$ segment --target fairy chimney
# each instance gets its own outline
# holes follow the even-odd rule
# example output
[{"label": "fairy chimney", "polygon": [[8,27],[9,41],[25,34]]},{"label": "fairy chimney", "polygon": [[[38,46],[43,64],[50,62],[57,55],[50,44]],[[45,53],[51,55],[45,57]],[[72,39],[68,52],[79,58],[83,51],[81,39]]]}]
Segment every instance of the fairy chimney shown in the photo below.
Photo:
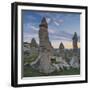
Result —
[{"label": "fairy chimney", "polygon": [[64,58],[65,57],[64,46],[62,42],[61,42],[59,47],[60,57]]},{"label": "fairy chimney", "polygon": [[30,47],[38,48],[38,45],[35,39],[33,37],[30,44]]},{"label": "fairy chimney", "polygon": [[50,41],[49,40],[48,29],[48,25],[45,17],[43,17],[39,26],[40,28],[39,33],[39,37],[40,49],[41,53],[45,48],[51,55],[53,52],[53,48]]},{"label": "fairy chimney", "polygon": [[73,43],[73,51],[76,52],[78,48],[77,41],[78,43],[78,37],[76,32],[75,31],[73,38],[72,37]]},{"label": "fairy chimney", "polygon": [[51,44],[49,40],[48,33],[48,25],[44,16],[43,18],[40,25],[38,26],[40,27],[39,34],[39,40],[40,48],[39,46],[40,49],[38,58],[33,62],[32,61],[32,65],[31,63],[32,67],[34,67],[34,68],[39,70],[39,72],[42,72],[47,74],[52,72],[55,71],[55,67],[52,66],[51,63],[52,47]]}]

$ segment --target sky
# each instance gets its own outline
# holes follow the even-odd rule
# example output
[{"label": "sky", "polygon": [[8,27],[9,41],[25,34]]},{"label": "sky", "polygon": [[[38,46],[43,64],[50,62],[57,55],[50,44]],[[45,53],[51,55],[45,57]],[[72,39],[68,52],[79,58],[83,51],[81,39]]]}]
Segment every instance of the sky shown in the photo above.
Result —
[{"label": "sky", "polygon": [[78,47],[80,47],[80,14],[78,13],[62,12],[52,12],[36,11],[26,10],[22,10],[22,19],[23,35],[23,40],[24,42],[28,42],[30,43],[32,38],[35,38],[37,43],[39,44],[39,35],[38,37],[39,26],[43,17],[46,17],[46,22],[47,20],[48,26],[49,40],[50,40],[52,45],[54,48],[58,48],[61,42],[64,44],[65,48],[72,48],[72,38],[74,34],[74,32],[76,32],[78,36]]}]

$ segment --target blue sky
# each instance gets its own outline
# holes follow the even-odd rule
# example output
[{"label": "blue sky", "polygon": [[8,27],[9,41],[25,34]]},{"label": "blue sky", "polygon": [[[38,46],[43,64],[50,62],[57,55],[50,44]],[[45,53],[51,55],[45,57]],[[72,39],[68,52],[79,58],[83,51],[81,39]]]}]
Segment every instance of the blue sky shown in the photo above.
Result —
[{"label": "blue sky", "polygon": [[68,45],[72,43],[72,39],[74,32],[77,32],[78,38],[78,44],[80,41],[80,15],[79,13],[59,12],[51,12],[35,11],[23,10],[22,13],[22,19],[23,23],[22,21],[23,27],[23,40],[29,42],[30,42],[32,38],[35,38],[38,44],[39,42],[38,33],[39,29],[39,25],[43,17],[47,17],[46,18],[48,25],[49,38],[53,46],[53,47],[58,48],[61,42],[63,42],[66,48],[72,48],[72,45]]}]

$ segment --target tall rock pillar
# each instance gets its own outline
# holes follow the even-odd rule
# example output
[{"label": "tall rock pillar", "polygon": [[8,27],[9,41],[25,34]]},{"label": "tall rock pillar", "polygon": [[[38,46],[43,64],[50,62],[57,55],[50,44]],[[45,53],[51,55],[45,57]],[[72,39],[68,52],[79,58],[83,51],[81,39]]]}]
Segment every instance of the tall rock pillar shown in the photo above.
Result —
[{"label": "tall rock pillar", "polygon": [[75,31],[73,38],[72,37],[73,43],[73,51],[76,52],[77,52],[78,46],[77,44],[78,40],[77,33]]},{"label": "tall rock pillar", "polygon": [[48,31],[48,25],[46,21],[45,17],[43,17],[39,26],[40,27],[39,32],[39,46],[40,44],[39,48],[40,50],[39,51],[39,55],[35,62],[32,63],[32,66],[34,66],[34,69],[36,65],[36,69],[40,70],[39,71],[47,74],[53,72],[55,69],[56,68],[51,65],[51,58],[53,51],[52,45],[51,44],[49,40]]},{"label": "tall rock pillar", "polygon": [[62,42],[61,42],[59,47],[60,57],[62,57],[64,60],[65,58],[64,46]]},{"label": "tall rock pillar", "polygon": [[53,53],[53,48],[49,40],[48,29],[48,25],[46,21],[45,17],[43,17],[39,26],[40,27],[39,34],[39,38],[40,48],[40,52],[44,52],[43,51],[45,48],[49,53],[50,54],[52,55]]},{"label": "tall rock pillar", "polygon": [[78,40],[77,33],[75,31],[73,38],[72,37],[73,43],[73,54],[72,58],[70,62],[71,67],[75,68],[79,68],[80,67],[80,63],[78,62],[80,62],[80,58],[77,56],[79,55],[78,50],[78,44],[77,46]]}]

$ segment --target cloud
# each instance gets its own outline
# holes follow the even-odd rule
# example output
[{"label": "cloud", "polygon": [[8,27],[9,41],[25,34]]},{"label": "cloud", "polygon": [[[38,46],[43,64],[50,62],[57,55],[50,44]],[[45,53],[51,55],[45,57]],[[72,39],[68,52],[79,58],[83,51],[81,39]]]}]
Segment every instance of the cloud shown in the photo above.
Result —
[{"label": "cloud", "polygon": [[48,30],[49,34],[55,34],[55,30],[51,29]]},{"label": "cloud", "polygon": [[71,41],[72,39],[65,37],[58,35],[51,35],[50,38],[51,41],[54,40],[67,41]]},{"label": "cloud", "polygon": [[38,32],[39,28],[34,25],[35,24],[29,23],[25,23],[23,26],[24,33],[25,32],[29,32],[27,33],[33,34]]},{"label": "cloud", "polygon": [[32,38],[36,38],[35,39],[37,42],[38,44],[39,42],[38,34],[36,34],[24,33],[23,36],[24,41],[23,39],[24,43],[25,41],[30,42]]},{"label": "cloud", "polygon": [[64,23],[64,20],[61,18],[60,18],[59,14],[51,13],[46,13],[48,12],[43,13],[39,12],[41,13],[36,13],[41,17],[46,17],[46,19],[48,24],[53,24],[57,26],[58,26]]},{"label": "cloud", "polygon": [[60,19],[59,22],[61,24],[65,23],[64,22],[64,20]]},{"label": "cloud", "polygon": [[26,18],[31,21],[37,19],[35,17],[31,15],[27,15]]},{"label": "cloud", "polygon": [[35,23],[27,22],[28,23],[24,23],[23,28],[23,41],[30,42],[32,38],[35,38],[37,40],[37,44],[39,42],[38,35],[38,31],[39,29]]},{"label": "cloud", "polygon": [[64,20],[62,19],[53,19],[54,24],[57,26],[59,26],[64,23]]},{"label": "cloud", "polygon": [[50,28],[48,29],[50,40],[60,40],[71,41],[73,36],[74,35],[67,32],[60,30],[59,31],[57,27],[56,29],[52,28],[54,29]]},{"label": "cloud", "polygon": [[[63,30],[64,28],[61,27],[59,30],[59,26],[63,24],[64,26],[64,22],[67,22],[65,18],[69,18],[68,17],[70,18],[70,14],[66,13],[57,13],[59,14],[52,12],[54,13],[46,12],[34,12],[34,16],[33,14],[29,15],[30,14],[27,15],[28,23],[25,22],[24,27],[24,32],[28,33],[26,37],[25,35],[25,38],[29,38],[27,39],[34,37],[34,35],[38,34],[36,35],[38,35],[39,26],[38,25],[39,21],[43,18],[41,17],[46,17],[47,23],[50,24],[48,29],[50,40],[59,40],[68,41],[72,41],[73,33],[73,31],[75,31],[72,27],[72,30],[70,27],[70,30]],[[79,42],[80,40],[80,36],[78,36],[79,41],[78,39]],[[35,19],[36,21],[37,22],[34,21]],[[33,19],[33,23],[32,21]],[[69,29],[68,27],[67,29]],[[61,28],[62,30],[60,30]],[[70,31],[72,32],[69,32]],[[29,34],[31,35],[28,35]]]},{"label": "cloud", "polygon": [[49,25],[52,21],[53,20],[49,17],[46,17],[46,20]]},{"label": "cloud", "polygon": [[27,37],[31,38],[34,37],[38,37],[38,34],[33,34],[33,35],[28,33],[24,33],[24,37],[26,38]]},{"label": "cloud", "polygon": [[[61,40],[61,41],[63,40],[63,41],[72,41],[73,34],[70,33],[65,31],[61,31],[61,30],[55,30],[55,29],[51,29],[52,32],[51,33],[49,32],[49,37],[50,37],[50,40]],[[80,42],[80,36],[78,36],[78,42]],[[48,31],[49,31],[49,30]]]},{"label": "cloud", "polygon": [[37,31],[40,29],[38,28],[33,25],[29,27],[32,28],[30,29]]},{"label": "cloud", "polygon": [[58,26],[64,23],[64,20],[60,19],[50,18],[52,17],[46,17],[46,19],[48,23],[48,24],[52,24],[51,23],[57,26]]},{"label": "cloud", "polygon": [[54,24],[57,26],[61,25],[56,21],[54,21]]}]

